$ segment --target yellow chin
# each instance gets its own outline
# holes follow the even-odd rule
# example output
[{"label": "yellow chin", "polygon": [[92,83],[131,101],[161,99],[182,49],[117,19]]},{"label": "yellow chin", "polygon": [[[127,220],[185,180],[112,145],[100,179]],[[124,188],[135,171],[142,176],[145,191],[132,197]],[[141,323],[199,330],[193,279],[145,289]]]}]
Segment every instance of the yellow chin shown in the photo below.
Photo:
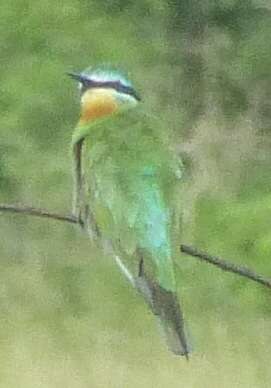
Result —
[{"label": "yellow chin", "polygon": [[108,88],[105,89],[101,88],[93,88],[88,90],[82,95],[81,104],[81,115],[79,123],[84,125],[90,121],[114,113],[118,109],[118,105],[115,99],[113,94],[113,90]]}]

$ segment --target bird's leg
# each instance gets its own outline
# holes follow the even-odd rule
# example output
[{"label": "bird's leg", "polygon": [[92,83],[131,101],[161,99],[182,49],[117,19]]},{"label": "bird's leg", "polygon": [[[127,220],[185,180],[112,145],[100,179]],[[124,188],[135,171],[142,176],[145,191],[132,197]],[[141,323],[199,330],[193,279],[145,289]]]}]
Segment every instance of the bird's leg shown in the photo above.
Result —
[{"label": "bird's leg", "polygon": [[90,208],[86,199],[86,192],[84,180],[82,160],[83,139],[81,139],[73,145],[73,153],[74,175],[73,203],[72,214],[78,219],[79,223],[82,227],[86,228],[91,238],[98,238],[100,234],[97,224],[94,218]]},{"label": "bird's leg", "polygon": [[73,173],[74,177],[73,196],[73,204],[72,213],[79,221],[79,223],[83,225],[82,214],[83,189],[82,163],[82,153],[83,139],[80,139],[80,141],[74,144],[73,147]]},{"label": "bird's leg", "polygon": [[86,221],[86,225],[89,236],[93,239],[97,240],[101,235],[99,228],[96,222],[88,204],[85,204],[84,209],[84,218]]}]

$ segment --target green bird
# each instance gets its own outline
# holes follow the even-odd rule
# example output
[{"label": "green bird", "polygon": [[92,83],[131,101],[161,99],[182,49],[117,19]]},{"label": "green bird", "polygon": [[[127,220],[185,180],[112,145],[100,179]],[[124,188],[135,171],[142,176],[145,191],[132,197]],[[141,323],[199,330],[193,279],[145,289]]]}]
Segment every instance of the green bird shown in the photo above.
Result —
[{"label": "green bird", "polygon": [[88,69],[80,73],[68,73],[71,77],[79,82],[81,98],[81,110],[80,119],[74,131],[72,140],[74,163],[74,213],[91,236],[111,255],[130,282],[144,298],[152,311],[158,318],[169,349],[176,354],[188,357],[189,350],[184,329],[184,319],[177,296],[174,262],[178,250],[179,222],[181,212],[180,183],[182,172],[182,164],[171,147],[160,121],[145,113],[139,96],[130,81],[119,71],[104,67]]}]

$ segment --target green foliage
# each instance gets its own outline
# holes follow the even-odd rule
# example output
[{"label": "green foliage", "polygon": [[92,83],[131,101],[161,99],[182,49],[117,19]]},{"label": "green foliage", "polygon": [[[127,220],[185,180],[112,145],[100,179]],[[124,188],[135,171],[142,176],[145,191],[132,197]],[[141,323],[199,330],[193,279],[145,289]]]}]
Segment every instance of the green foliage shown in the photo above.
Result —
[{"label": "green foliage", "polygon": [[[72,183],[70,145],[72,131],[78,116],[78,93],[64,72],[83,69],[92,64],[111,63],[126,69],[143,98],[144,106],[164,122],[165,133],[182,153],[188,171],[185,186],[187,197],[182,205],[185,211],[180,242],[191,243],[210,252],[249,266],[268,275],[271,244],[270,219],[271,196],[270,161],[271,95],[271,28],[270,3],[262,0],[187,0],[89,1],[84,0],[59,2],[48,0],[2,2],[0,16],[1,71],[0,76],[1,141],[0,146],[0,201],[18,202],[66,211],[70,209]],[[142,301],[126,283],[109,258],[93,248],[89,240],[72,226],[20,216],[0,215],[0,307],[0,342],[1,386],[42,387],[180,387],[266,387],[271,379],[269,364],[271,340],[269,291],[180,255],[179,289],[195,349],[190,363],[174,358],[163,346],[151,315]]]}]

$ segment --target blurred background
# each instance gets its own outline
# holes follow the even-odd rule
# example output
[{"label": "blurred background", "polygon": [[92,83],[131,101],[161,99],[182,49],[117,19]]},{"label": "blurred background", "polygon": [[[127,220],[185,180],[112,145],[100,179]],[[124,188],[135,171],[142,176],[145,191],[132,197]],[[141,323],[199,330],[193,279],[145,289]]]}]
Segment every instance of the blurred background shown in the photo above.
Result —
[{"label": "blurred background", "polygon": [[[253,268],[270,277],[271,227],[271,8],[269,0],[114,0],[67,0],[63,2],[48,0],[6,2],[0,0],[0,107],[0,202],[21,203],[66,212],[70,210],[72,184],[70,142],[73,128],[77,120],[79,107],[77,87],[65,75],[66,71],[83,69],[93,64],[111,63],[127,70],[143,98],[145,107],[163,120],[165,132],[171,136],[183,158],[186,168],[183,231],[180,241]],[[154,318],[142,301],[118,271],[110,257],[104,257],[77,228],[67,224],[15,215],[0,214],[0,386],[29,388],[142,387],[201,387],[269,387],[271,378],[271,294],[269,290],[180,254],[178,260],[179,293],[182,300],[194,350],[189,363],[169,353],[160,337]]]}]

